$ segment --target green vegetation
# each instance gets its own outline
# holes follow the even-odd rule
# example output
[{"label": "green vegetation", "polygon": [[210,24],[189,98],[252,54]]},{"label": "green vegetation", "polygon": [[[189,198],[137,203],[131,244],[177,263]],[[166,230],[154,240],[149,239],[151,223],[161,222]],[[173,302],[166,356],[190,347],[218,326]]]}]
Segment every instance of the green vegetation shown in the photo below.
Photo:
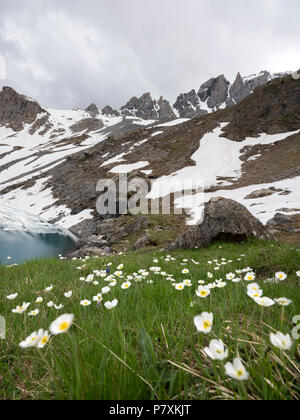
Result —
[{"label": "green vegetation", "polygon": [[[294,342],[290,351],[279,350],[270,343],[269,333],[279,331],[291,335],[293,327],[292,318],[300,313],[299,277],[295,274],[299,268],[299,250],[277,243],[250,241],[242,244],[216,243],[205,249],[173,252],[166,262],[166,254],[155,251],[89,259],[84,261],[40,260],[29,262],[21,266],[0,268],[0,314],[6,318],[6,340],[0,340],[0,399],[300,399],[300,366],[299,341]],[[285,297],[293,301],[288,307],[279,306],[261,307],[247,295],[247,282],[234,283],[226,279],[226,274],[251,267],[265,296],[272,298]],[[53,336],[44,348],[20,348],[18,344],[40,328],[47,329],[58,316],[66,313],[75,315],[74,323],[67,333]],[[92,299],[108,284],[103,276],[93,278],[100,283],[80,281],[80,276],[85,278],[95,270],[105,270],[109,261],[111,275],[117,271],[120,264],[124,264],[123,278],[116,275],[117,283],[98,306]],[[213,361],[202,351],[213,338],[223,340],[229,351],[229,358],[224,361]],[[240,358],[249,373],[248,381],[238,381],[226,375],[224,365],[236,357]],[[214,314],[213,330],[206,335],[197,331],[193,321],[194,317],[206,311]],[[225,288],[214,288],[206,299],[198,298],[195,293],[201,279],[207,284],[221,278],[228,283]],[[168,277],[149,270],[154,266],[159,267],[179,283],[186,279],[192,280],[192,286],[177,291]],[[289,277],[277,284],[263,282],[268,278],[273,278],[277,271],[284,271]],[[23,302],[31,302],[29,309],[22,314],[12,313],[12,309]],[[104,307],[104,303],[118,298],[118,305],[110,311]],[[140,279],[133,274],[142,269],[148,270],[149,275]],[[132,285],[126,290],[120,287],[129,274]],[[46,306],[49,301],[65,306],[60,310]],[[92,302],[85,308],[79,304],[84,298]],[[36,317],[27,314],[37,308],[41,311]],[[8,300],[7,295],[18,293],[16,300]],[[68,291],[74,292],[70,299],[63,295]],[[34,303],[39,296],[43,298],[42,304]],[[213,273],[213,279],[208,278],[207,272]],[[44,290],[53,284],[53,291]],[[181,273],[184,268],[190,271],[186,274]],[[220,263],[218,272],[213,269]],[[235,274],[243,278],[245,274]]]}]

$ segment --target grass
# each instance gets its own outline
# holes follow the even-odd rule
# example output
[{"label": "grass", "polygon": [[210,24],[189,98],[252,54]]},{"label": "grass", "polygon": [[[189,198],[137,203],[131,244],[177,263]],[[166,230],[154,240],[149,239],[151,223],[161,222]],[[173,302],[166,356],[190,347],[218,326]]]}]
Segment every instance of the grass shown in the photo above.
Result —
[{"label": "grass", "polygon": [[[269,333],[275,330],[291,334],[293,317],[300,314],[299,278],[295,275],[299,267],[299,250],[276,243],[251,241],[243,244],[216,243],[205,249],[173,252],[174,261],[165,262],[165,253],[155,252],[112,256],[101,259],[91,258],[87,261],[39,260],[29,262],[21,266],[0,268],[0,312],[6,319],[6,340],[0,340],[0,399],[168,399],[249,399],[280,400],[300,399],[300,383],[299,342],[295,342],[288,353],[270,346]],[[82,299],[91,300],[107,283],[100,277],[98,286],[79,281],[80,276],[86,276],[96,269],[105,269],[108,262],[113,262],[110,268],[113,273],[119,264],[124,263],[124,276],[157,265],[178,281],[188,278],[193,281],[193,286],[178,292],[164,276],[152,274],[140,282],[134,282],[128,290],[121,290],[122,278],[103,300],[119,299],[118,307],[108,311],[103,305],[79,306]],[[206,261],[221,258],[232,260],[213,276],[218,279],[235,270],[250,266],[255,270],[258,282],[266,295],[272,298],[286,297],[294,302],[284,309],[278,305],[263,309],[246,295],[246,283],[228,283],[225,288],[212,290],[211,296],[203,300],[194,295],[199,279],[207,280],[207,271],[215,273],[214,268]],[[221,338],[229,348],[229,362],[238,355],[251,376],[247,382],[239,382],[226,376],[223,362],[211,361],[202,351],[212,338]],[[21,349],[18,344],[34,331],[40,328],[48,329],[50,323],[62,313],[75,313],[75,321],[68,333],[52,337],[48,345],[42,350],[35,348]],[[214,312],[214,326],[210,335],[198,334],[192,319],[203,311]],[[36,317],[14,314],[10,310],[24,301],[31,302],[29,310],[40,308],[40,314]],[[280,270],[288,274],[287,280],[278,284],[264,284],[264,280]],[[49,300],[66,305],[61,311],[46,306]],[[17,291],[19,295],[15,301],[6,300],[6,296]],[[73,290],[72,299],[66,299],[63,292]],[[34,303],[37,296],[43,296],[44,302],[38,305]],[[185,266],[191,271],[187,276],[181,273]],[[43,289],[54,284],[53,291],[47,293]],[[181,265],[184,258],[189,260],[186,265]],[[200,261],[196,266],[190,259]],[[82,271],[76,268],[86,264]],[[160,263],[153,263],[155,257]]]}]

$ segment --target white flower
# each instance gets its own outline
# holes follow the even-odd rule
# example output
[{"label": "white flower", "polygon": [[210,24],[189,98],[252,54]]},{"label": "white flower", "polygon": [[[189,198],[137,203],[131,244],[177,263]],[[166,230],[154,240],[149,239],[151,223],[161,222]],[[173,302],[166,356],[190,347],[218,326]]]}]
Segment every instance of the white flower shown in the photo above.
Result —
[{"label": "white flower", "polygon": [[232,281],[233,283],[237,283],[241,282],[241,278],[234,278]]},{"label": "white flower", "polygon": [[296,274],[299,278],[300,276],[300,271],[297,271]]},{"label": "white flower", "polygon": [[109,287],[115,287],[117,285],[117,281],[115,280],[113,280],[113,281],[109,283]]},{"label": "white flower", "polygon": [[261,298],[263,294],[263,292],[260,288],[260,286],[256,283],[252,283],[247,286],[247,292],[248,296],[254,299],[255,298]]},{"label": "white flower", "polygon": [[37,347],[41,349],[45,347],[45,346],[48,342],[51,336],[48,331],[44,331],[37,345]]},{"label": "white flower", "polygon": [[46,288],[45,289],[46,292],[49,292],[53,290],[53,285],[50,286]]},{"label": "white flower", "polygon": [[87,306],[91,305],[91,301],[87,300],[82,300],[80,303],[81,306]]},{"label": "white flower", "polygon": [[36,309],[34,310],[27,314],[30,316],[37,316],[39,313],[39,309]]},{"label": "white flower", "polygon": [[288,299],[283,297],[283,298],[274,299],[277,304],[283,306],[289,306],[292,302],[292,301]]},{"label": "white flower", "polygon": [[7,297],[8,300],[13,300],[17,298],[18,294],[19,293],[14,293],[16,294],[12,294],[8,296]]},{"label": "white flower", "polygon": [[56,335],[67,332],[71,326],[73,322],[74,316],[74,314],[63,314],[50,324],[50,332],[54,335]]},{"label": "white flower", "polygon": [[210,293],[210,289],[209,286],[199,286],[197,290],[196,291],[196,295],[201,298],[205,298],[209,296],[211,292]]},{"label": "white flower", "polygon": [[98,303],[102,301],[103,299],[102,295],[99,293],[99,294],[93,297],[93,301]]},{"label": "white flower", "polygon": [[35,347],[39,342],[44,332],[41,328],[38,332],[34,332],[18,345],[22,348],[24,348]]},{"label": "white flower", "polygon": [[101,291],[103,293],[101,294],[106,294],[110,292],[111,288],[110,290],[110,287],[106,286],[107,287],[103,287]]},{"label": "white flower", "polygon": [[192,285],[192,281],[188,279],[187,279],[183,281],[184,285],[188,287],[191,287]]},{"label": "white flower", "polygon": [[43,302],[43,298],[42,297],[38,297],[35,302],[36,303],[42,303]]},{"label": "white flower", "polygon": [[65,292],[64,295],[66,298],[71,298],[73,294],[73,292],[71,291],[67,291],[69,292]]},{"label": "white flower", "polygon": [[94,279],[94,274],[91,274],[87,276],[85,280],[86,283],[89,283],[93,281]]},{"label": "white flower", "polygon": [[174,285],[176,290],[179,290],[180,291],[184,289],[185,288],[185,284],[182,282],[183,283],[178,283]]},{"label": "white flower", "polygon": [[225,370],[227,375],[234,379],[240,380],[240,381],[249,379],[249,375],[240,359],[236,358],[235,358],[233,362],[233,364],[229,362],[225,364]]},{"label": "white flower", "polygon": [[257,297],[253,300],[259,305],[265,307],[269,307],[274,305],[276,303],[273,300],[267,297]]},{"label": "white flower", "polygon": [[57,310],[61,310],[64,306],[63,304],[57,305],[54,304],[55,309]]},{"label": "white flower", "polygon": [[216,360],[223,360],[228,357],[228,349],[226,349],[222,340],[212,340],[209,345],[209,347],[205,347],[204,350],[205,352],[211,359]]},{"label": "white flower", "polygon": [[279,272],[275,273],[275,276],[278,280],[283,281],[287,278],[287,274],[283,272]]},{"label": "white flower", "polygon": [[54,302],[53,301],[49,301],[47,304],[48,307],[51,308],[54,306]]},{"label": "white flower", "polygon": [[123,275],[122,271],[116,271],[114,274],[115,276],[120,277]]},{"label": "white flower", "polygon": [[206,334],[210,333],[212,329],[213,323],[213,314],[211,313],[203,312],[202,314],[195,317],[194,319],[194,323],[196,327],[198,332],[202,332]]},{"label": "white flower", "polygon": [[121,263],[117,268],[118,270],[122,270],[124,267],[123,263],[122,265]]},{"label": "white flower", "polygon": [[124,282],[121,286],[121,289],[127,289],[131,286],[131,282],[127,281],[128,282]]},{"label": "white flower", "polygon": [[150,269],[149,270],[153,272],[157,272],[161,271],[161,267],[150,267]]},{"label": "white flower", "polygon": [[16,309],[12,309],[12,312],[15,313],[21,314],[25,312],[28,308],[30,305],[30,303],[28,303],[22,302],[24,303],[20,306],[17,306]]},{"label": "white flower", "polygon": [[99,284],[99,282],[98,281],[94,281],[93,284],[93,285],[98,286]]},{"label": "white flower", "polygon": [[115,299],[114,300],[110,302],[110,301],[105,302],[104,305],[108,310],[110,310],[116,307],[118,303],[118,301],[119,300]]},{"label": "white flower", "polygon": [[213,278],[213,274],[210,272],[207,273],[208,278]]},{"label": "white flower", "polygon": [[217,279],[215,283],[217,288],[224,288],[227,284],[226,282],[222,281],[222,279],[218,280]]},{"label": "white flower", "polygon": [[251,272],[249,272],[245,275],[244,280],[247,281],[254,281],[255,279],[255,273]]},{"label": "white flower", "polygon": [[233,273],[230,273],[226,274],[226,279],[229,280],[233,280],[235,278],[235,274]]},{"label": "white flower", "polygon": [[204,285],[205,283],[205,281],[201,280],[199,280],[198,283],[200,285]]},{"label": "white flower", "polygon": [[182,274],[188,274],[189,272],[189,270],[187,269],[183,269],[182,272]]},{"label": "white flower", "polygon": [[289,334],[284,335],[283,333],[279,332],[275,333],[277,334],[270,333],[270,340],[273,345],[278,348],[284,350],[290,350],[290,347],[291,349],[293,343],[291,338]]}]

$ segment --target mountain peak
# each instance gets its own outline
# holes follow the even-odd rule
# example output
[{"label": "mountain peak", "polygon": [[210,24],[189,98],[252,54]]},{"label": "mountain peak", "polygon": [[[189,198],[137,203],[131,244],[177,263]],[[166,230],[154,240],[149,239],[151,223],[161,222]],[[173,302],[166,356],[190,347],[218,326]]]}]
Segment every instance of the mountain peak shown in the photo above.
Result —
[{"label": "mountain peak", "polygon": [[87,112],[93,115],[99,115],[99,111],[98,108],[95,103],[91,103],[85,110]]},{"label": "mountain peak", "polygon": [[38,114],[47,112],[36,102],[26,96],[18,94],[12,87],[5,86],[0,93],[0,125],[5,125],[11,128],[15,131],[19,131],[23,129],[24,124],[29,124],[33,123],[36,119]]}]

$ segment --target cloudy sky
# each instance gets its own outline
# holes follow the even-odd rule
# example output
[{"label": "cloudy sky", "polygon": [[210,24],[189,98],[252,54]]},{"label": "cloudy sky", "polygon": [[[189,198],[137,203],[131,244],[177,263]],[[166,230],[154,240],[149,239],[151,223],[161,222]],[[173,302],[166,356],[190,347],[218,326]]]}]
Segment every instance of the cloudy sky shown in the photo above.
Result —
[{"label": "cloudy sky", "polygon": [[214,76],[224,74],[232,81],[238,71],[247,75],[267,69],[273,72],[295,70],[300,67],[300,33],[299,28],[300,0],[185,0],[73,0],[0,0],[0,54],[4,57],[6,65],[6,80],[0,80],[0,85],[10,85],[20,92],[37,99],[43,106],[61,108],[86,107],[92,100],[101,107],[107,104],[120,108],[130,97],[149,91],[155,96],[163,95],[173,102],[179,93],[188,91],[193,88],[198,89],[201,83]]}]

